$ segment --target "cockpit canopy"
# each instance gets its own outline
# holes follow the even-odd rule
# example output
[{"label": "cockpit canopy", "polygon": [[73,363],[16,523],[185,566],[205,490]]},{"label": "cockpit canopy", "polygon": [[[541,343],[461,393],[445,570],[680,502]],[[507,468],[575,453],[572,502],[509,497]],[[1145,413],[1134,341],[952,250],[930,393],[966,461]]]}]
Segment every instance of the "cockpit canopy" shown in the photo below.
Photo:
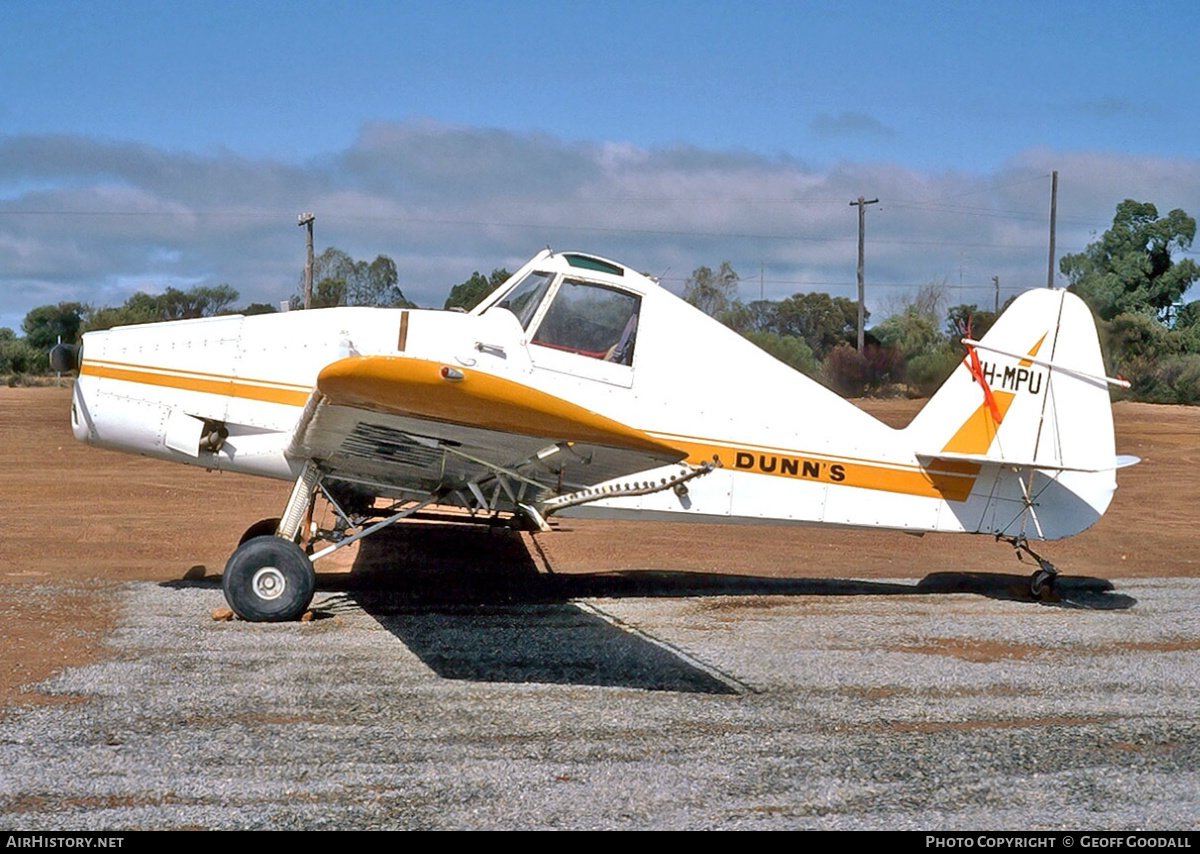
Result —
[{"label": "cockpit canopy", "polygon": [[486,312],[501,310],[511,312],[529,335],[529,344],[619,365],[632,366],[643,294],[626,280],[626,269],[596,257],[570,253],[557,255],[542,253],[487,300],[477,311]]}]

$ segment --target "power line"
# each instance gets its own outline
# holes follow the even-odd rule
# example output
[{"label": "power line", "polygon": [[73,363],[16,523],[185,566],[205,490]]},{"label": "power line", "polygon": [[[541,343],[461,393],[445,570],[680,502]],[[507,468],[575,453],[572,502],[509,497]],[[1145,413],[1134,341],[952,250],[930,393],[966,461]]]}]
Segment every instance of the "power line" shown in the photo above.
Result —
[{"label": "power line", "polygon": [[[765,280],[766,283],[791,287],[840,287],[851,288],[856,287],[856,282],[847,280],[835,281],[780,280],[781,279]],[[880,282],[872,280],[872,288],[914,288],[929,284],[929,280],[906,282]],[[981,284],[977,285],[965,284],[953,284],[945,287],[957,290],[994,290],[994,284]],[[659,282],[666,282],[681,283],[687,281],[687,277],[656,277]],[[1029,288],[1020,286],[1007,287],[1003,290],[1023,291]]]},{"label": "power line", "polygon": [[[655,229],[478,220],[350,214],[323,213],[323,219],[354,222],[386,222],[496,228],[517,228],[535,230],[547,230],[689,237],[711,237],[720,238],[842,244],[852,242],[853,238],[816,235],[776,234],[760,234],[719,231]],[[152,211],[0,211],[0,214],[84,216],[143,216],[160,218],[166,216],[193,217],[259,217],[273,219],[282,215],[274,211],[196,211],[192,212]],[[876,244],[907,246],[935,246],[1008,249],[1040,249],[1042,244],[1026,244],[874,238]]]}]

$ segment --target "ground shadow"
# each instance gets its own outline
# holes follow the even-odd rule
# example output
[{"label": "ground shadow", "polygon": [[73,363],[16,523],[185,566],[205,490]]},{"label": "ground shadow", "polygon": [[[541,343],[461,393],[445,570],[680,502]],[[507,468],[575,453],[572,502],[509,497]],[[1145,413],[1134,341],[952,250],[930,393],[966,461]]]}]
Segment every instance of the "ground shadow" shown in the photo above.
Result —
[{"label": "ground shadow", "polygon": [[363,541],[350,575],[320,577],[317,607],[337,610],[343,603],[361,608],[401,641],[428,666],[443,678],[479,681],[587,685],[715,694],[742,693],[740,684],[665,643],[606,617],[601,611],[570,601],[588,596],[558,587],[557,576],[541,572],[519,535],[509,530],[455,525],[414,525]]},{"label": "ground shadow", "polygon": [[482,529],[477,526],[440,524],[399,526],[364,540],[350,574],[317,576],[320,589],[353,591],[355,598],[374,598],[403,609],[564,603],[575,599],[785,595],[802,596],[974,594],[1002,600],[1030,602],[1053,607],[1123,610],[1137,604],[1135,598],[1115,592],[1113,584],[1104,578],[1059,575],[1052,592],[1039,598],[1030,593],[1030,574],[975,572],[937,572],[913,583],[839,578],[782,577],[662,570],[606,571],[564,574],[541,570],[520,535],[504,528]]},{"label": "ground shadow", "polygon": [[581,605],[563,603],[423,608],[399,607],[375,594],[355,594],[356,603],[424,662],[430,669],[444,678],[476,681],[586,685],[714,694],[736,694],[745,691],[736,681],[639,632],[626,630]]},{"label": "ground shadow", "polygon": [[[318,563],[318,590],[351,592],[356,600],[378,602],[380,607],[404,610],[564,603],[573,599],[783,595],[802,596],[974,594],[994,599],[1029,602],[1051,607],[1123,610],[1135,606],[1137,599],[1117,592],[1108,579],[1060,574],[1050,594],[1034,598],[1029,589],[1030,574],[961,571],[931,573],[915,583],[838,578],[782,577],[662,570],[604,571],[563,574],[540,570],[521,536],[508,529],[452,524],[410,524],[380,531],[362,542],[350,573],[321,573]],[[189,568],[180,580],[162,582],[160,586],[178,589],[219,587],[221,576],[198,564]]]},{"label": "ground shadow", "polygon": [[[1029,591],[1029,575],[974,572],[938,572],[912,583],[827,578],[777,577],[655,570],[558,574],[536,562],[521,536],[507,529],[451,524],[407,524],[362,540],[350,573],[320,574],[313,609],[318,617],[360,607],[443,678],[479,681],[552,683],[724,694],[745,691],[735,680],[659,640],[607,617],[602,611],[576,602],[581,599],[728,596],[817,596],[970,594],[1053,607],[1114,610],[1131,608],[1137,600],[1117,592],[1106,579],[1061,575],[1051,594],[1037,600]],[[220,578],[195,565],[179,580],[162,585],[181,588],[219,586]]]},{"label": "ground shadow", "polygon": [[485,529],[464,525],[410,525],[364,540],[350,574],[320,577],[318,607],[332,610],[352,604],[361,607],[440,675],[459,679],[623,686],[647,689],[725,693],[739,690],[735,682],[663,643],[606,619],[601,612],[574,603],[579,599],[778,595],[803,596],[974,594],[1005,600],[1036,602],[1056,607],[1120,609],[1135,605],[1134,598],[1114,593],[1112,584],[1099,578],[1062,577],[1052,595],[1038,601],[1029,593],[1029,575],[963,572],[930,574],[915,584],[843,579],[787,578],[655,570],[559,574],[540,568],[520,536],[506,529]]}]

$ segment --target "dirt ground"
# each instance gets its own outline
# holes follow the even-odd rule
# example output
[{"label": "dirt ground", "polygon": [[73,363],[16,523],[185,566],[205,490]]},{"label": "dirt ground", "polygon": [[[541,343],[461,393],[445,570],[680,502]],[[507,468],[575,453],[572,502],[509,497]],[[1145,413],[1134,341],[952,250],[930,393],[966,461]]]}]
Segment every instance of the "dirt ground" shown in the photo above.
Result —
[{"label": "dirt ground", "polygon": [[[101,640],[115,618],[106,588],[114,582],[179,580],[218,576],[244,529],[255,520],[280,514],[290,484],[224,474],[97,450],[75,442],[69,430],[69,390],[65,388],[0,389],[0,507],[4,528],[0,549],[0,706],[47,699],[27,688],[63,669],[103,653]],[[524,538],[533,560],[544,572],[597,574],[645,570],[803,578],[919,578],[942,571],[1027,572],[1009,548],[988,538],[806,528],[569,521],[553,533]],[[1193,508],[1200,506],[1200,480],[1195,474],[1200,451],[1200,409],[1121,403],[1115,406],[1118,453],[1140,456],[1143,464],[1119,473],[1120,489],[1108,513],[1093,529],[1071,540],[1046,545],[1045,554],[1066,573],[1107,578],[1193,576],[1199,573]],[[502,559],[522,546],[512,538],[485,533],[451,536],[453,550],[476,561],[484,550]],[[922,401],[862,401],[861,406],[893,426],[903,426],[921,406]],[[357,570],[351,553],[323,571],[322,584],[336,583],[336,574]],[[444,534],[430,541],[446,545]]]}]

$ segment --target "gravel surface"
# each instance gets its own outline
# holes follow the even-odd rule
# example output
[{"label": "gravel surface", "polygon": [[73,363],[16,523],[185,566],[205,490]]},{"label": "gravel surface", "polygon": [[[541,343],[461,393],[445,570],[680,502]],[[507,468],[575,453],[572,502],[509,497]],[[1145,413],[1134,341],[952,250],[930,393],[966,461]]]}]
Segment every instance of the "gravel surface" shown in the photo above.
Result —
[{"label": "gravel surface", "polygon": [[108,588],[116,618],[105,661],[71,669],[38,687],[62,702],[13,709],[0,723],[0,827],[15,829],[244,828],[783,828],[1196,829],[1200,812],[1200,728],[1195,713],[1200,684],[1200,579],[1125,579],[1112,594],[1081,588],[1054,605],[972,594],[916,595],[913,581],[865,582],[850,595],[813,594],[576,599],[479,605],[422,605],[385,593],[319,592],[314,622],[279,625],[211,621],[209,612],[225,603],[209,582],[129,583]]}]

